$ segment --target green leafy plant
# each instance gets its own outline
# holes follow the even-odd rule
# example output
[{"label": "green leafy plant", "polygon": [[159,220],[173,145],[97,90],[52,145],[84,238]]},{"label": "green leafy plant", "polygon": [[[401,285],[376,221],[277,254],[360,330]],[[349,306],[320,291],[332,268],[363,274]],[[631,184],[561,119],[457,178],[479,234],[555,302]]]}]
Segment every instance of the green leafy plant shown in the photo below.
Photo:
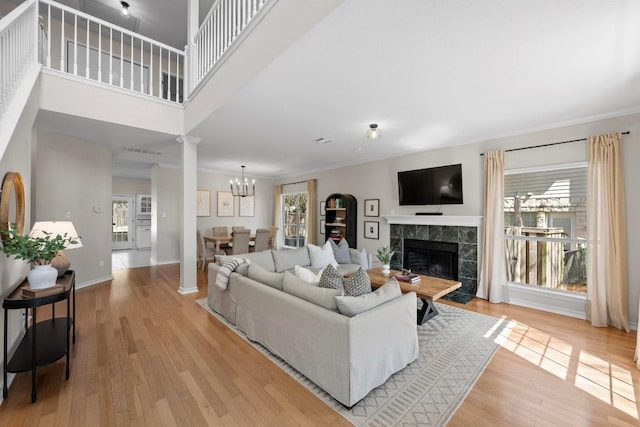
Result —
[{"label": "green leafy plant", "polygon": [[71,237],[66,233],[63,235],[54,235],[43,231],[45,237],[32,237],[28,235],[21,235],[16,231],[16,224],[11,223],[8,231],[0,230],[3,240],[3,245],[1,249],[7,256],[11,256],[17,259],[25,260],[34,265],[45,265],[49,264],[59,251],[64,249],[69,245],[78,243],[76,239]]},{"label": "green leafy plant", "polygon": [[391,264],[390,263],[392,258],[395,253],[395,252],[390,249],[390,247],[386,246],[388,247],[382,247],[377,249],[377,253],[376,257],[385,265]]}]

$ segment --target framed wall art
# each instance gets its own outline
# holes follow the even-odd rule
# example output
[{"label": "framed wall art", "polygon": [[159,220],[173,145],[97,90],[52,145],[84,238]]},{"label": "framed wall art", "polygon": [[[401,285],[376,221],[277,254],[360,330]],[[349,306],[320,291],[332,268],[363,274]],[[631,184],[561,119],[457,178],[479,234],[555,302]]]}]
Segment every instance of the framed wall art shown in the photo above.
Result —
[{"label": "framed wall art", "polygon": [[364,237],[370,239],[379,239],[379,222],[375,221],[365,221],[364,224],[365,231],[364,233]]},{"label": "framed wall art", "polygon": [[239,217],[251,217],[255,216],[255,196],[247,196],[239,198]]},{"label": "framed wall art", "polygon": [[221,191],[217,191],[217,216],[222,217],[232,217],[235,215],[234,210],[234,198],[232,192]]},{"label": "framed wall art", "polygon": [[364,216],[369,217],[379,217],[379,199],[367,199],[363,202],[365,203]]},{"label": "framed wall art", "polygon": [[326,222],[323,218],[323,220],[320,220],[320,234],[325,234],[325,228]]},{"label": "framed wall art", "polygon": [[325,201],[320,201],[320,214],[321,216],[325,216],[326,211],[325,210]]},{"label": "framed wall art", "polygon": [[211,200],[210,191],[206,190],[197,190],[196,197],[196,217],[207,217],[211,216]]}]

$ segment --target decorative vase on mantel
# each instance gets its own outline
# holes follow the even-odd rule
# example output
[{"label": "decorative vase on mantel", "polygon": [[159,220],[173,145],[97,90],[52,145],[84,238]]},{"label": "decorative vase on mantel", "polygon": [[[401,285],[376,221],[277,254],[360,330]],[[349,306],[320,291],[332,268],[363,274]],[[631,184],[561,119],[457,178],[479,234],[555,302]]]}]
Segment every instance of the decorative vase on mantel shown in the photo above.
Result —
[{"label": "decorative vase on mantel", "polygon": [[390,264],[383,264],[382,267],[381,273],[386,277],[390,275]]},{"label": "decorative vase on mantel", "polygon": [[55,285],[58,275],[58,270],[50,265],[37,265],[28,273],[27,278],[28,282],[31,289],[42,289],[51,287]]}]

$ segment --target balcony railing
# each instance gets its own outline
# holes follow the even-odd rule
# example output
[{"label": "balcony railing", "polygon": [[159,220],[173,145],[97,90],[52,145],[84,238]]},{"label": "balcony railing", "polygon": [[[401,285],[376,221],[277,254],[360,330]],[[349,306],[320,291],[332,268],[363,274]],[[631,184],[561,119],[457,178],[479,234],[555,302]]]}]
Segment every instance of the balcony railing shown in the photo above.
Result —
[{"label": "balcony railing", "polygon": [[37,65],[37,42],[35,28],[36,28],[37,4],[35,0],[25,2],[15,9],[0,21],[0,121],[1,121],[13,97],[22,84],[28,68]]},{"label": "balcony railing", "polygon": [[40,0],[40,10],[41,24],[45,34],[42,62],[45,68],[63,72],[74,76],[108,84],[123,89],[165,100],[182,104],[185,60],[184,52],[164,44],[145,37],[50,0]]},{"label": "balcony railing", "polygon": [[251,26],[255,24],[255,19],[267,3],[272,3],[276,0],[216,0],[200,27],[194,38],[192,47],[193,57],[193,66],[191,90],[195,89],[219,64],[224,54],[238,41],[240,34],[246,34]]}]

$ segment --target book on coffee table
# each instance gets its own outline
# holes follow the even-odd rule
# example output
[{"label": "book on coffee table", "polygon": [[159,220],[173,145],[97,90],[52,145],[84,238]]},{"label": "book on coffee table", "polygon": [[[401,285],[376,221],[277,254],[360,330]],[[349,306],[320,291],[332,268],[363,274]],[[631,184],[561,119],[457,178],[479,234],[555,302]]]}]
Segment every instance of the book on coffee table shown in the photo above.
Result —
[{"label": "book on coffee table", "polygon": [[31,298],[47,296],[56,294],[64,292],[64,285],[57,284],[51,287],[40,289],[33,289],[25,285],[22,289],[22,296]]},{"label": "book on coffee table", "polygon": [[416,283],[420,282],[421,278],[418,274],[410,273],[411,272],[407,273],[400,273],[394,274],[394,276],[397,280],[412,283]]}]

